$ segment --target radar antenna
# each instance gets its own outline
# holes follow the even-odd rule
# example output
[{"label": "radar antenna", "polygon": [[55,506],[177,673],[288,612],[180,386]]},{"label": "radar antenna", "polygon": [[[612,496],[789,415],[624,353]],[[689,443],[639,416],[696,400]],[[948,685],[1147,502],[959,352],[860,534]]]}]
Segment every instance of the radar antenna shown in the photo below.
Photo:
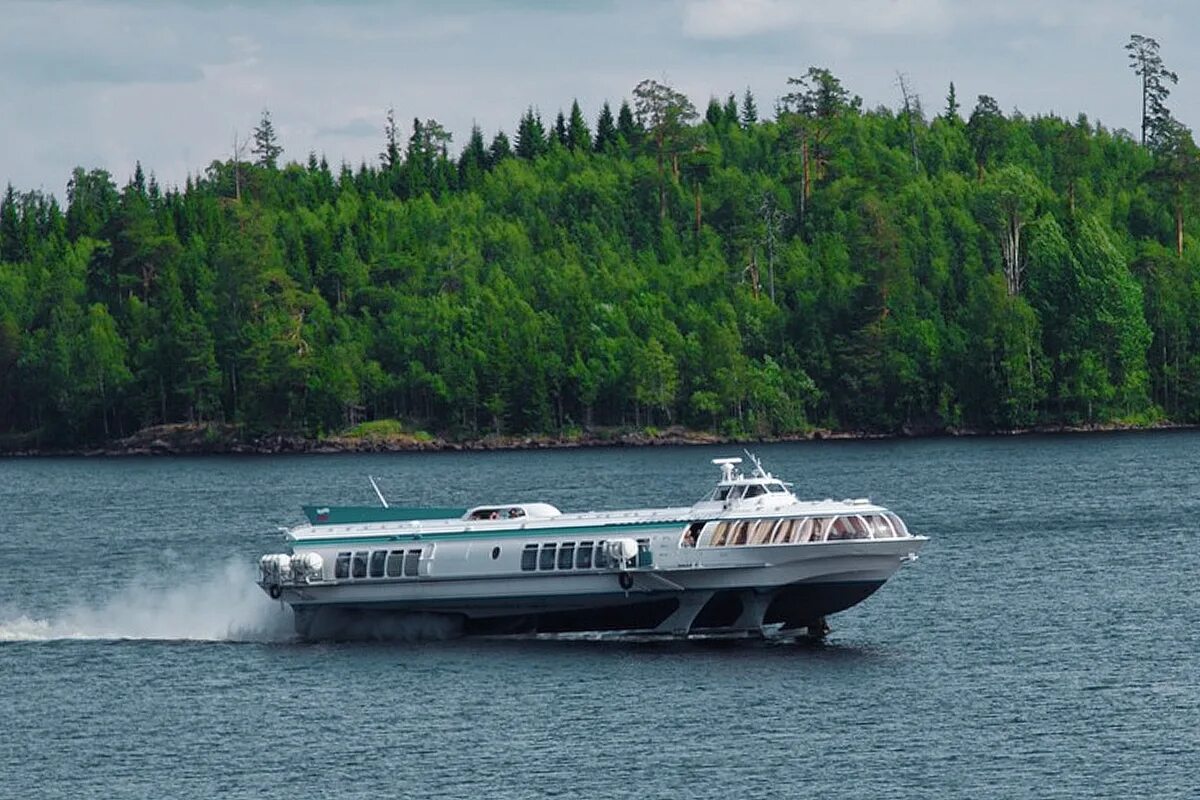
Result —
[{"label": "radar antenna", "polygon": [[736,465],[742,463],[741,457],[733,457],[731,458],[720,458],[712,459],[712,463],[720,467],[722,471],[722,480],[727,482],[733,479]]}]

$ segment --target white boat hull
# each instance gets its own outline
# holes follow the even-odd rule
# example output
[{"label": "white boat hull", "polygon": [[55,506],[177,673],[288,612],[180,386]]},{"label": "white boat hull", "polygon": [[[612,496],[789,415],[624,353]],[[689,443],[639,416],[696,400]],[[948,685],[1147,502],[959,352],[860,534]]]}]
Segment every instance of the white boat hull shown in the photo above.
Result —
[{"label": "white boat hull", "polygon": [[647,568],[580,573],[533,573],[499,577],[425,577],[417,579],[287,587],[280,598],[294,607],[297,631],[302,637],[318,639],[408,637],[415,630],[418,635],[512,634],[616,630],[675,635],[721,632],[759,633],[769,630],[823,627],[825,617],[862,601],[882,585],[925,541],[917,537],[891,542],[833,542],[797,547],[750,547],[739,550],[740,563],[717,568],[697,565],[673,569]]}]

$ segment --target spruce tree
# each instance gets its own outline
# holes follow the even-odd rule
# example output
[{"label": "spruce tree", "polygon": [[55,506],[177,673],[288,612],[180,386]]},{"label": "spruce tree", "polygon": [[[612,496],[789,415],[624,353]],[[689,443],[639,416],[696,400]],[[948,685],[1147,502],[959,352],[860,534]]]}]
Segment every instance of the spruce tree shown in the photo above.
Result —
[{"label": "spruce tree", "polygon": [[591,135],[577,100],[573,100],[567,130],[567,145],[573,152],[586,152],[591,149]]},{"label": "spruce tree", "polygon": [[753,95],[748,87],[743,96],[741,112],[741,122],[744,127],[749,128],[758,122],[758,113],[756,104]]},{"label": "spruce tree", "polygon": [[609,102],[605,101],[603,105],[597,122],[596,135],[594,146],[595,151],[599,153],[610,152],[617,144],[618,133]]},{"label": "spruce tree", "polygon": [[618,112],[617,123],[617,129],[619,134],[629,146],[636,146],[640,137],[640,131],[628,102],[623,100]]},{"label": "spruce tree", "polygon": [[257,157],[257,164],[268,169],[276,169],[278,157],[282,154],[283,149],[278,143],[269,110],[264,109],[259,125],[253,131],[253,143],[252,151]]}]

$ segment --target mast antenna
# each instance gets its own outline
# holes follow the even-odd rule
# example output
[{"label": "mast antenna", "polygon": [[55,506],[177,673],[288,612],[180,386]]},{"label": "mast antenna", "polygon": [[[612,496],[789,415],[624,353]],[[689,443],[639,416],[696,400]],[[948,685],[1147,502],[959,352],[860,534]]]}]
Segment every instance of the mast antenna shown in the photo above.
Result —
[{"label": "mast antenna", "polygon": [[389,506],[372,475],[368,475],[368,478],[377,496],[384,508],[389,508]]}]

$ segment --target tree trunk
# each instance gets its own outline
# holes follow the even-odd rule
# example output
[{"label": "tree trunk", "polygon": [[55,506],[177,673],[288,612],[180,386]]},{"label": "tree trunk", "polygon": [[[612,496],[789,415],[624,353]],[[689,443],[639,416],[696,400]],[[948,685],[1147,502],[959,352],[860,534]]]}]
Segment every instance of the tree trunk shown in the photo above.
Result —
[{"label": "tree trunk", "polygon": [[701,185],[698,179],[695,186],[695,230],[698,244],[702,222]]},{"label": "tree trunk", "polygon": [[1177,201],[1175,208],[1176,238],[1177,256],[1183,257],[1183,216],[1182,201]]}]

